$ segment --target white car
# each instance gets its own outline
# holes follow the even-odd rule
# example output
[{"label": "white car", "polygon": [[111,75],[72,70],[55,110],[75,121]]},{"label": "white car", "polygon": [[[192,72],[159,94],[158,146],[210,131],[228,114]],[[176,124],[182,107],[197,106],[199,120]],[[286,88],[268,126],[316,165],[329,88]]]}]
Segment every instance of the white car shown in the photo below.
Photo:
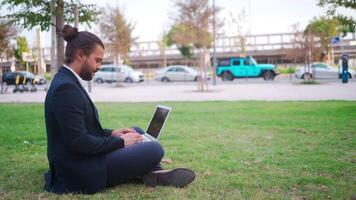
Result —
[{"label": "white car", "polygon": [[171,65],[171,66],[164,68],[156,72],[155,79],[156,80],[164,82],[177,81],[197,81],[198,77],[198,72],[192,68],[184,65]]},{"label": "white car", "polygon": [[[313,78],[318,79],[330,78],[334,78],[336,79],[341,77],[341,68],[333,67],[325,63],[313,63],[310,67],[309,71],[308,72],[308,67],[297,67],[296,71],[295,72],[295,77],[300,79],[304,79],[305,80]],[[351,78],[355,76],[356,72],[350,69],[348,70],[349,74],[349,78]]]},{"label": "white car", "polygon": [[99,83],[110,82],[108,83],[115,82],[120,78],[122,82],[130,83],[137,82],[135,83],[143,82],[144,80],[144,76],[142,72],[138,71],[137,71],[126,65],[121,65],[120,67],[117,65],[102,65],[99,71],[96,73],[94,78],[95,82]]}]

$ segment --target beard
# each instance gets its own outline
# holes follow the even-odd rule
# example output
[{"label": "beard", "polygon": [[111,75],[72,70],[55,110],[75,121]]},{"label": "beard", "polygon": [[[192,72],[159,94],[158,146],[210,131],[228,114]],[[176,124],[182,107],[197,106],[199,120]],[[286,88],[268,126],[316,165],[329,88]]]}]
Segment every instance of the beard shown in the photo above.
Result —
[{"label": "beard", "polygon": [[79,75],[82,79],[88,81],[92,80],[95,72],[93,72],[92,73],[91,68],[88,62],[86,60],[82,67],[82,69]]}]

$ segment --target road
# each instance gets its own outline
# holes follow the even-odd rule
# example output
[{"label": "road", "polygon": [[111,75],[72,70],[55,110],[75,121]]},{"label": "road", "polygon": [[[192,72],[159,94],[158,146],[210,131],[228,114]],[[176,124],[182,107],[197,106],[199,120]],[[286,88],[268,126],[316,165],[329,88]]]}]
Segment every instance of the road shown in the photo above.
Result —
[{"label": "road", "polygon": [[[223,101],[246,100],[287,101],[312,100],[356,100],[356,80],[351,79],[348,84],[342,84],[340,80],[319,80],[317,84],[310,85],[302,84],[300,80],[292,79],[291,81],[288,76],[281,76],[272,81],[265,81],[261,79],[238,79],[231,82],[222,82],[219,78],[216,86],[212,86],[212,80],[209,81],[208,91],[204,92],[197,91],[197,85],[195,82],[167,83],[163,83],[155,81],[150,81],[137,84],[126,84],[122,87],[115,87],[114,84],[94,84],[90,95],[94,102],[151,102],[174,101]],[[0,103],[13,102],[44,102],[46,93],[43,87],[36,92],[20,93],[13,93],[11,88],[5,93],[0,93]]]}]

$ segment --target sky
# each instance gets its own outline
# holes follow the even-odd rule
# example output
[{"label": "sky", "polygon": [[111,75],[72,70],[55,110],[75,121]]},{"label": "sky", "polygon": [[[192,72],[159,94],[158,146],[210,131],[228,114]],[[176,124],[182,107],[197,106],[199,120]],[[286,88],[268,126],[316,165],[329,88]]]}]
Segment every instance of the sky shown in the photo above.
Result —
[{"label": "sky", "polygon": [[[275,33],[292,32],[291,26],[298,22],[303,29],[313,17],[324,15],[327,9],[316,6],[318,0],[215,0],[216,6],[222,8],[218,16],[225,24],[223,28],[219,30],[219,34],[230,35],[236,32],[237,27],[231,23],[231,15],[235,17],[245,10],[245,22],[242,26],[244,32],[254,34],[262,34]],[[120,6],[124,11],[125,17],[131,22],[135,24],[134,36],[138,37],[138,41],[155,41],[160,38],[164,30],[167,31],[173,22],[173,18],[176,12],[173,1],[171,0],[80,0],[85,4],[95,4],[103,8]],[[35,36],[34,31],[23,31],[21,35],[26,36],[31,46],[33,46]],[[94,26],[90,28],[86,26],[79,26],[79,30],[86,30],[91,31],[100,35],[98,27]],[[50,46],[50,34],[45,32],[45,46]],[[341,10],[341,12],[345,12],[350,16],[356,17],[356,13],[348,10]]]}]

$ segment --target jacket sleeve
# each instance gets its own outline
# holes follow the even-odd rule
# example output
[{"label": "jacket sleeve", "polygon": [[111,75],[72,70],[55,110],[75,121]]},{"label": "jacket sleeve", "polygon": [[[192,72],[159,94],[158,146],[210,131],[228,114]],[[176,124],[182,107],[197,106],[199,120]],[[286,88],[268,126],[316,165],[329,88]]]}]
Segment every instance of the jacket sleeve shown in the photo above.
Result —
[{"label": "jacket sleeve", "polygon": [[103,129],[104,131],[105,136],[110,136],[111,135],[113,130],[111,129]]},{"label": "jacket sleeve", "polygon": [[54,93],[52,100],[52,108],[59,126],[61,134],[63,135],[64,142],[66,147],[70,150],[77,153],[88,155],[92,155],[104,153],[112,151],[116,149],[124,147],[124,142],[122,138],[110,136],[95,136],[87,133],[89,132],[86,130],[85,121],[85,111],[84,98],[86,98],[81,92],[80,88],[73,84],[68,83],[62,85],[58,87]]}]

